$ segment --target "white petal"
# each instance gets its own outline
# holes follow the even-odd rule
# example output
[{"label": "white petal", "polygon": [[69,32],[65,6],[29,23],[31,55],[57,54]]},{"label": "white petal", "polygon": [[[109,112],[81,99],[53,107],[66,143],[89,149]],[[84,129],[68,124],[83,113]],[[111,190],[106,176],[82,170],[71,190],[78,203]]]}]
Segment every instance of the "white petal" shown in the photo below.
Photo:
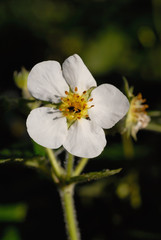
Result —
[{"label": "white petal", "polygon": [[94,105],[94,107],[90,108],[88,112],[91,119],[92,120],[96,122],[100,127],[105,128],[110,128],[114,126],[118,121],[124,117],[127,112],[129,108],[129,102],[125,95],[118,89],[114,86],[109,84],[103,84],[98,87],[92,91],[91,96],[92,99],[93,97],[92,105]]},{"label": "white petal", "polygon": [[102,128],[97,125],[93,122],[85,119],[81,119],[77,121],[72,125],[71,126],[68,131],[68,135],[66,139],[64,144],[63,144],[65,149],[72,154],[79,157],[92,158],[93,158],[101,154],[106,144],[106,141],[104,132]]},{"label": "white petal", "polygon": [[27,124],[27,130],[30,136],[34,141],[43,146],[48,148],[52,148],[54,149],[60,147],[64,142],[67,135],[67,127],[66,118],[61,116],[63,115],[58,111],[51,108],[45,107],[40,107],[42,108],[37,108],[31,111],[27,119],[26,126]]},{"label": "white petal", "polygon": [[72,55],[74,56],[71,56],[65,60],[62,67],[63,69],[63,74],[67,82],[73,91],[74,91],[75,87],[79,88],[78,89],[78,92],[81,93],[84,91],[89,89],[89,88],[97,86],[96,82],[92,75],[80,57],[76,54]]},{"label": "white petal", "polygon": [[33,67],[29,74],[28,79],[28,88],[32,96],[33,96],[38,99],[46,101],[50,101],[55,103],[59,102],[60,98],[61,97],[65,96],[65,91],[68,91],[69,88],[65,80],[62,75],[62,72],[61,67],[59,63],[55,61],[45,61],[37,64]]}]

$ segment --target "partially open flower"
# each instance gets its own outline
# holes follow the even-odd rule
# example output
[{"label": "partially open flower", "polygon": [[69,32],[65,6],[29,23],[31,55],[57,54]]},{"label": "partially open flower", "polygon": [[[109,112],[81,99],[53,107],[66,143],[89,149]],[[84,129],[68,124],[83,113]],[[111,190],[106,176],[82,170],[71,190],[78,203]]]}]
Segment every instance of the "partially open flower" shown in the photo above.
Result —
[{"label": "partially open flower", "polygon": [[146,110],[148,107],[148,105],[143,103],[147,102],[146,101],[146,99],[143,99],[141,93],[137,94],[139,95],[133,97],[130,103],[130,107],[128,112],[125,125],[126,125],[125,130],[126,132],[127,130],[128,135],[131,135],[136,141],[136,136],[137,132],[141,129],[146,128],[150,120],[150,118],[147,114]]},{"label": "partially open flower", "polygon": [[[29,73],[23,66],[20,72],[14,71],[14,74],[13,75],[16,86],[22,90],[22,97],[25,99],[30,100],[34,100],[34,99],[30,93],[27,87],[27,81]],[[40,101],[34,101],[36,102],[31,102],[27,103],[27,106],[31,109],[33,109],[39,107],[41,103]]]},{"label": "partially open flower", "polygon": [[16,86],[22,90],[22,96],[26,99],[30,99],[32,97],[29,92],[27,88],[27,80],[29,72],[23,67],[22,68],[20,72],[15,71],[13,77],[14,75],[14,79]]},{"label": "partially open flower", "polygon": [[116,124],[127,113],[130,104],[124,94],[115,87],[109,84],[102,84],[98,88],[95,80],[79,56],[75,54],[64,61],[62,68],[58,62],[54,61],[44,61],[34,66],[29,75],[28,80],[28,88],[33,97],[38,99],[51,102],[54,107],[42,107],[32,110],[27,119],[27,131],[32,139],[39,144],[45,147],[55,149],[63,145],[66,150],[75,156],[91,158],[98,156],[103,150],[106,144],[106,140],[104,132],[102,128],[110,128]]}]

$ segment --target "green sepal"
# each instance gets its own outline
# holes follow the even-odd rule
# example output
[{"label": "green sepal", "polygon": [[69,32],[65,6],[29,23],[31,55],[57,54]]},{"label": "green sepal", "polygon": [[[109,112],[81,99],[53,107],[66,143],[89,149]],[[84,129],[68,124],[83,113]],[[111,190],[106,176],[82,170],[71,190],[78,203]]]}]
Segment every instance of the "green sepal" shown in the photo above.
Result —
[{"label": "green sepal", "polygon": [[27,79],[29,74],[29,70],[28,72],[24,67],[22,67],[21,72],[14,71],[14,74],[13,75],[16,86],[21,89],[27,89]]},{"label": "green sepal", "polygon": [[91,94],[91,92],[97,87],[91,87],[91,88],[87,90],[88,91],[84,94],[84,98],[86,101],[90,98]]},{"label": "green sepal", "polygon": [[118,173],[123,169],[121,168],[118,169],[110,170],[109,169],[103,170],[99,172],[92,172],[83,174],[78,176],[72,177],[65,182],[68,184],[77,183],[90,182],[88,181],[98,180],[114,175]]},{"label": "green sepal", "polygon": [[73,123],[77,120],[67,120],[67,124],[68,130],[70,128],[72,124],[75,124]]},{"label": "green sepal", "polygon": [[134,97],[133,92],[134,87],[133,89],[133,87],[129,87],[128,81],[127,81],[126,77],[123,77],[124,84],[124,88],[125,92],[126,95],[129,100],[133,97]]}]

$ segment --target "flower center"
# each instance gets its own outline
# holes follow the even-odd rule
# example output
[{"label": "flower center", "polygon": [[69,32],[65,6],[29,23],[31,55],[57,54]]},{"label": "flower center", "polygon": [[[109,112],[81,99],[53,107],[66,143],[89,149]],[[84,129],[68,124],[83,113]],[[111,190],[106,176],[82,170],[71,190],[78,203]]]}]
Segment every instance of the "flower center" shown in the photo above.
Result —
[{"label": "flower center", "polygon": [[135,97],[133,98],[131,102],[130,111],[131,117],[133,122],[137,122],[137,119],[138,121],[140,115],[145,114],[147,115],[146,108],[148,108],[148,105],[143,103],[147,102],[145,101],[147,100],[142,98],[142,94],[140,93]]},{"label": "flower center", "polygon": [[65,91],[65,95],[66,93],[67,97],[62,97],[61,100],[61,104],[59,105],[59,109],[62,113],[67,119],[68,121],[72,121],[72,122],[79,119],[84,118],[88,119],[89,118],[88,113],[88,109],[92,107],[94,107],[94,105],[90,105],[89,107],[89,103],[93,100],[92,98],[88,100],[89,97],[86,90],[81,95],[77,93],[78,89],[79,88],[75,87],[75,92],[69,92]]}]

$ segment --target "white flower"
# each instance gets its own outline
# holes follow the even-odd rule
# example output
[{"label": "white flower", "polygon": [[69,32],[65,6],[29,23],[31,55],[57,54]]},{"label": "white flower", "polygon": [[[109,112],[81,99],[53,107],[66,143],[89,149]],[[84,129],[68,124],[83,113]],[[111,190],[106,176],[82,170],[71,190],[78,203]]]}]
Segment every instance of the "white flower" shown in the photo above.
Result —
[{"label": "white flower", "polygon": [[29,74],[28,81],[28,88],[30,92],[35,98],[53,103],[54,103],[53,107],[41,107],[31,111],[27,119],[27,130],[30,136],[34,141],[43,146],[48,148],[55,149],[63,145],[66,150],[72,154],[79,157],[93,158],[99,155],[103,150],[106,144],[106,140],[104,132],[102,128],[110,128],[116,124],[126,113],[129,107],[129,102],[122,92],[112,85],[108,84],[103,84],[97,87],[96,81],[95,80],[79,56],[75,54],[64,61],[62,68],[58,62],[54,61],[46,61],[39,63],[34,66]]}]

